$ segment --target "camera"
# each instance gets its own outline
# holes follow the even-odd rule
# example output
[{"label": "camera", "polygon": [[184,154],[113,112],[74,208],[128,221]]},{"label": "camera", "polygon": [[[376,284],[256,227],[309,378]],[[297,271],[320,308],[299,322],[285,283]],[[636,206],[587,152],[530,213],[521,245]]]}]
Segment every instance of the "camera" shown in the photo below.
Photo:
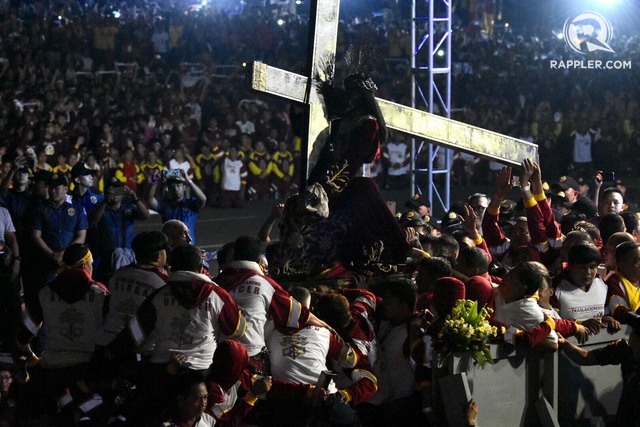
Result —
[{"label": "camera", "polygon": [[180,169],[173,169],[171,170],[167,170],[163,171],[163,176],[164,180],[180,180],[182,177],[182,170]]}]

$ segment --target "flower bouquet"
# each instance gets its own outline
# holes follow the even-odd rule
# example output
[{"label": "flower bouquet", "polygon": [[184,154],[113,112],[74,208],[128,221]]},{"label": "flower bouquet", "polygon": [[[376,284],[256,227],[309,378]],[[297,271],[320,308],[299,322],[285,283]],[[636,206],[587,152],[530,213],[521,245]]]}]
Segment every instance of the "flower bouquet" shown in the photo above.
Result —
[{"label": "flower bouquet", "polygon": [[479,310],[477,301],[465,300],[458,300],[450,315],[446,315],[446,320],[437,336],[444,354],[448,354],[452,352],[468,352],[472,353],[474,362],[481,367],[484,367],[486,363],[493,363],[488,345],[488,341],[498,335],[498,331],[496,327],[489,324],[488,320],[490,316],[490,308],[483,308]]}]

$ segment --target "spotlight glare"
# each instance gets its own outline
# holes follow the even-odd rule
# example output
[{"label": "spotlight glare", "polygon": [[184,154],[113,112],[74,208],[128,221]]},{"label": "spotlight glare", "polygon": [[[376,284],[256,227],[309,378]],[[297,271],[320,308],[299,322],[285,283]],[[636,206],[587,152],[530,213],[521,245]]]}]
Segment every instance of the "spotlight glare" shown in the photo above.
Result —
[{"label": "spotlight glare", "polygon": [[504,24],[505,28],[509,28],[510,24],[508,22]]},{"label": "spotlight glare", "polygon": [[286,22],[282,19],[278,19],[277,22],[277,23],[279,26],[283,26],[285,23]]},{"label": "spotlight glare", "polygon": [[207,0],[202,0],[201,4],[203,5],[201,6],[206,6],[207,4]]},{"label": "spotlight glare", "polygon": [[302,3],[302,1],[300,0],[296,0],[296,5],[301,5]]},{"label": "spotlight glare", "polygon": [[437,55],[438,57],[442,57],[446,54],[445,53],[442,49],[437,51]]}]

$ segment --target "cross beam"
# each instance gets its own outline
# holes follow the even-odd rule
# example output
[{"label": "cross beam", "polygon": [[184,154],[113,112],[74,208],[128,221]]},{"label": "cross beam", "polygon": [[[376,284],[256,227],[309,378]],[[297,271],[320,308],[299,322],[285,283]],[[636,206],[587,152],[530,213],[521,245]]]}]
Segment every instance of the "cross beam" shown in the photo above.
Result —
[{"label": "cross beam", "polygon": [[[329,128],[325,106],[322,97],[317,91],[314,77],[318,71],[334,65],[337,42],[338,19],[340,0],[314,0],[311,7],[308,53],[306,68],[308,76],[286,71],[257,61],[252,64],[251,88],[256,91],[301,103],[307,107],[307,134],[303,136],[302,147],[306,161],[301,163],[302,177],[308,177],[309,161],[313,146],[320,134]],[[537,158],[537,146],[520,140],[381,99],[377,100],[388,128],[450,148],[463,151],[508,164],[518,165],[526,158]]]},{"label": "cross beam", "polygon": [[[440,145],[511,165],[520,165],[525,158],[537,158],[537,145],[440,116],[378,98],[376,98],[388,128],[422,139],[428,140]],[[252,81],[251,88],[256,91],[302,103],[307,103],[306,92],[309,83],[309,77],[270,66],[260,62],[254,62],[252,66]]]}]

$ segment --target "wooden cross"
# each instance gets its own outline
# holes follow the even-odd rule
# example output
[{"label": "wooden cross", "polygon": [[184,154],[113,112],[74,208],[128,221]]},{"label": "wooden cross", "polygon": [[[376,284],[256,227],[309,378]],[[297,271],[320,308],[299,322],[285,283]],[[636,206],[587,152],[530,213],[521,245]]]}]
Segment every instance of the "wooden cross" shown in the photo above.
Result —
[{"label": "wooden cross", "polygon": [[[301,103],[308,107],[308,119],[307,134],[303,135],[302,154],[307,160],[301,164],[303,177],[308,176],[309,159],[315,142],[320,134],[329,128],[324,101],[316,89],[315,77],[318,71],[326,69],[328,63],[334,66],[337,41],[338,21],[340,0],[314,0],[312,4],[309,29],[309,44],[306,70],[308,75],[297,74],[258,62],[252,64],[251,88],[256,91]],[[429,140],[436,144],[512,165],[520,165],[525,158],[538,159],[537,145],[460,122],[388,101],[380,98],[376,98],[388,128],[404,133],[421,140]]]}]

